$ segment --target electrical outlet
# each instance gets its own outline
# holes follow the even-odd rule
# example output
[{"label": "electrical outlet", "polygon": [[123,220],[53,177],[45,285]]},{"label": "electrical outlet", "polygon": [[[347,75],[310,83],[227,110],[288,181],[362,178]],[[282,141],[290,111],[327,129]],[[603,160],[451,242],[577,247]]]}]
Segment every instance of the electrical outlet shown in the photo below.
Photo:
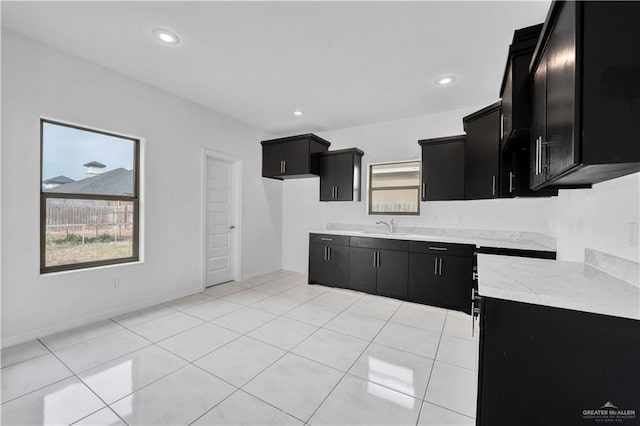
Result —
[{"label": "electrical outlet", "polygon": [[120,286],[120,282],[119,278],[116,278],[112,280],[112,285],[114,289],[118,289]]},{"label": "electrical outlet", "polygon": [[629,246],[636,247],[638,246],[638,223],[636,222],[630,222],[628,228],[629,233],[628,236],[628,242]]}]

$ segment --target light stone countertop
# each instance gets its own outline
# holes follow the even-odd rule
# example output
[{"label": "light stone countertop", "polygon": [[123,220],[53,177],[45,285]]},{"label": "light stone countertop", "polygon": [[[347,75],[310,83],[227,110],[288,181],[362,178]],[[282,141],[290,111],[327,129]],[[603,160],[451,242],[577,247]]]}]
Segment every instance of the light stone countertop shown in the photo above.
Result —
[{"label": "light stone countertop", "polygon": [[640,288],[582,263],[520,257],[478,254],[478,289],[481,296],[594,313],[640,320]]},{"label": "light stone countertop", "polygon": [[543,251],[552,252],[556,251],[535,241],[529,240],[497,239],[479,238],[471,235],[467,236],[450,236],[422,234],[394,233],[380,233],[360,231],[336,230],[317,230],[309,232],[316,234],[342,235],[349,236],[379,238],[416,241],[421,241],[462,244],[471,244],[479,247]]}]

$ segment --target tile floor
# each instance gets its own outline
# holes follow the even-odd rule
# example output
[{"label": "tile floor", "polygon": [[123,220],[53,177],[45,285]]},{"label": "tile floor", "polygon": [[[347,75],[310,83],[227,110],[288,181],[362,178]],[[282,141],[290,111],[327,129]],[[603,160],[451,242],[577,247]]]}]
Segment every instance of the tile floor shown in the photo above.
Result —
[{"label": "tile floor", "polygon": [[478,339],[471,336],[471,319],[465,314],[356,292],[306,284],[306,274],[281,271],[241,282],[223,284],[194,295],[70,331],[63,332],[2,350],[2,396],[1,417],[3,425],[76,424],[81,425],[356,425],[473,425],[475,413]]}]

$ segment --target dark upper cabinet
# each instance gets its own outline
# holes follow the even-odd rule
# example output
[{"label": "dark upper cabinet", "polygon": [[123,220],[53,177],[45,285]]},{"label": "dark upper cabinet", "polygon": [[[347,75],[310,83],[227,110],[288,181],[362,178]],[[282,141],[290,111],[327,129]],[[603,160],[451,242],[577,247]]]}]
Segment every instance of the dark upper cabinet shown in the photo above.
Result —
[{"label": "dark upper cabinet", "polygon": [[308,279],[310,283],[314,283],[343,288],[348,288],[349,284],[349,237],[345,236],[324,234],[310,234]]},{"label": "dark upper cabinet", "polygon": [[529,74],[529,66],[535,47],[543,26],[540,24],[515,31],[512,43],[509,48],[507,63],[500,91],[502,103],[502,111],[500,135],[501,139],[500,182],[500,196],[505,198],[518,197],[552,196],[557,194],[557,189],[550,189],[534,191],[530,189],[530,154],[529,139],[531,123],[531,80]]},{"label": "dark upper cabinet", "polygon": [[262,176],[282,180],[288,178],[300,178],[316,176],[320,174],[320,155],[328,150],[331,143],[313,134],[300,135],[270,140],[261,142],[263,151],[262,166]]},{"label": "dark upper cabinet", "polygon": [[502,111],[500,136],[503,148],[507,148],[511,142],[528,144],[528,133],[530,125],[530,89],[529,66],[543,24],[533,26],[521,29],[515,31],[512,43],[509,47],[506,67],[500,91],[500,97],[502,101]]},{"label": "dark upper cabinet", "polygon": [[569,187],[586,186],[640,170],[640,127],[637,122],[640,115],[640,60],[629,49],[629,43],[640,39],[640,2],[553,2],[530,66],[530,73],[533,77],[531,143],[531,187],[536,189],[548,186]]},{"label": "dark upper cabinet", "polygon": [[[638,384],[640,380],[640,321],[629,319],[491,298],[483,298],[480,303],[480,333],[476,424],[480,426],[521,426],[598,424],[597,420],[584,418],[584,411],[597,409],[610,401],[622,410],[638,410]],[[632,419],[620,419],[620,424],[638,425],[638,418]]]},{"label": "dark upper cabinet", "polygon": [[423,140],[417,142],[421,145],[422,156],[421,201],[459,200],[464,199],[465,147],[466,135],[455,136]]},{"label": "dark upper cabinet", "polygon": [[361,201],[361,159],[364,153],[357,148],[347,149],[327,152],[322,154],[320,158],[320,201]]},{"label": "dark upper cabinet", "polygon": [[498,102],[463,118],[463,122],[467,137],[465,144],[465,167],[464,176],[465,200],[495,198],[499,197],[500,173],[500,141],[501,103]]}]

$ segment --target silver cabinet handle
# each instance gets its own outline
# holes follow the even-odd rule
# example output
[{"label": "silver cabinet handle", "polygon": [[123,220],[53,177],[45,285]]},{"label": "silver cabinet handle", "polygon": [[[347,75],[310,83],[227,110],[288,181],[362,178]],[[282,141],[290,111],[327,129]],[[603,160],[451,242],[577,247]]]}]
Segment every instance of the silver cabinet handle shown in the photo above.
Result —
[{"label": "silver cabinet handle", "polygon": [[437,275],[438,271],[438,258],[434,258],[434,275]]},{"label": "silver cabinet handle", "polygon": [[323,237],[322,236],[321,241],[334,241],[334,239],[332,238],[327,238]]},{"label": "silver cabinet handle", "polygon": [[496,195],[496,175],[492,176],[492,195]]},{"label": "silver cabinet handle", "polygon": [[286,160],[283,160],[283,173],[286,173]]},{"label": "silver cabinet handle", "polygon": [[514,175],[515,176],[513,172],[509,172],[509,193],[513,193],[514,189],[513,182]]},{"label": "silver cabinet handle", "polygon": [[423,181],[422,184],[422,198],[425,199],[426,197],[426,181]]},{"label": "silver cabinet handle", "polygon": [[438,275],[442,275],[442,262],[443,262],[442,258],[439,258],[439,270]]},{"label": "silver cabinet handle", "polygon": [[376,257],[377,261],[376,259],[376,266],[379,267],[380,267],[380,252],[376,252],[377,256]]},{"label": "silver cabinet handle", "polygon": [[338,199],[339,195],[339,186],[336,185],[335,188],[335,198]]},{"label": "silver cabinet handle", "polygon": [[433,250],[443,251],[447,251],[447,248],[441,247],[437,247],[429,246],[428,249]]},{"label": "silver cabinet handle", "polygon": [[327,247],[328,251],[328,256],[327,260],[330,261],[331,261],[331,255],[332,255],[331,251],[331,247],[329,246]]},{"label": "silver cabinet handle", "polygon": [[327,259],[327,246],[325,246],[324,249],[324,256],[323,260],[326,261]]},{"label": "silver cabinet handle", "polygon": [[504,121],[505,117],[504,114],[501,113],[501,121],[500,134],[500,138],[501,140],[504,139]]}]

